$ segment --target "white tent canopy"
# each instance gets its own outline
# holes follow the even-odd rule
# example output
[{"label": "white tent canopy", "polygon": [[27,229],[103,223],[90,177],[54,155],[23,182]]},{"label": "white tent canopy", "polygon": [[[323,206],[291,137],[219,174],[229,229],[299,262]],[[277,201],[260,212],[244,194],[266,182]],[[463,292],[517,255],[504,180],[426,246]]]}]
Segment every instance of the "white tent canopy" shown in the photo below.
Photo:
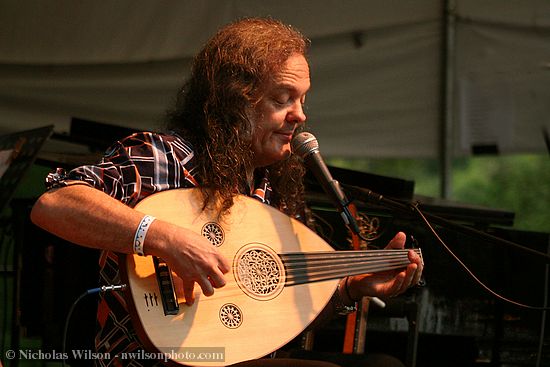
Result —
[{"label": "white tent canopy", "polygon": [[[309,127],[319,139],[323,155],[356,157],[434,157],[440,154],[443,126],[449,126],[449,146],[454,154],[470,154],[473,145],[494,145],[501,153],[546,151],[542,130],[550,128],[550,2],[543,0],[455,0],[450,24],[446,22],[443,1],[427,0],[367,0],[343,1],[331,0],[279,2],[248,0],[108,0],[104,1],[40,0],[31,1],[3,0],[0,4],[0,134],[54,124],[56,132],[68,132],[71,116],[138,129],[156,129],[177,90],[187,75],[192,57],[217,28],[231,20],[245,16],[272,16],[295,26],[311,38],[312,89],[307,101]],[[450,109],[447,115],[443,109],[445,102]]]}]

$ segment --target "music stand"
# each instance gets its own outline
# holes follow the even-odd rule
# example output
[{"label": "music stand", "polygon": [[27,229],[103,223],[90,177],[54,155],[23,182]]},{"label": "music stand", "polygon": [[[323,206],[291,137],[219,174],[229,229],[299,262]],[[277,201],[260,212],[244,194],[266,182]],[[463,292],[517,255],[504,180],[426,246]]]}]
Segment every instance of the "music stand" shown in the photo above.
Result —
[{"label": "music stand", "polygon": [[44,127],[0,136],[0,212],[3,211],[11,199],[19,183],[26,172],[34,162],[45,141],[50,137],[53,132],[53,125]]}]

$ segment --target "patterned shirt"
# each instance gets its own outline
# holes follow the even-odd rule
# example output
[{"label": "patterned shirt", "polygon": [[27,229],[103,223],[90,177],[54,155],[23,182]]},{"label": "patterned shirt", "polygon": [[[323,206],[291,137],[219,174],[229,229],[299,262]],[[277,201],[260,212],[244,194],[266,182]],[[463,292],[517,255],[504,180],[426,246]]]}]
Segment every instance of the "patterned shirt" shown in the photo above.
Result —
[{"label": "patterned shirt", "polygon": [[[131,207],[150,195],[164,190],[197,187],[200,183],[200,177],[197,177],[194,162],[194,153],[191,145],[179,136],[146,132],[134,134],[116,143],[108,149],[101,162],[96,165],[81,166],[66,173],[59,169],[47,177],[46,184],[48,189],[78,183],[86,184],[104,192]],[[107,292],[100,296],[97,316],[98,330],[95,340],[96,351],[100,353],[108,353],[113,359],[95,360],[97,366],[146,366],[155,365],[155,361],[119,360],[115,356],[124,353],[140,352],[142,346],[134,331],[123,295],[117,292]],[[100,285],[121,284],[118,266],[118,255],[109,251],[102,251],[100,258]],[[271,190],[267,169],[250,195],[265,203],[270,204]]]}]

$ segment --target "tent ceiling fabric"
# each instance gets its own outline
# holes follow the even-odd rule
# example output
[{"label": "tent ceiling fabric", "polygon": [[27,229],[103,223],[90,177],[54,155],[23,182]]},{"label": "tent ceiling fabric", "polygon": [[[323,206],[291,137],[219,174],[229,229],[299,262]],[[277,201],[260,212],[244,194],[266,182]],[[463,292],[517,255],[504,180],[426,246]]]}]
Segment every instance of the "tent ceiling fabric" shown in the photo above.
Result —
[{"label": "tent ceiling fabric", "polygon": [[271,16],[296,26],[311,38],[321,38],[333,35],[419,22],[428,19],[435,19],[439,17],[438,1],[428,0],[402,2],[398,0],[384,1],[296,0],[292,4],[249,0],[108,0],[99,2],[90,0],[58,0],[54,1],[42,0],[23,2],[16,0],[4,0],[0,6],[0,27],[6,27],[0,34],[0,62],[7,64],[75,64],[148,62],[192,57],[206,40],[222,25],[235,19],[247,16]]},{"label": "tent ceiling fabric", "polygon": [[[77,1],[67,0],[26,2],[6,0],[0,4],[0,133],[54,124],[58,132],[68,132],[70,117],[77,117],[140,129],[155,129],[189,71],[192,56],[220,25],[244,16],[269,15],[295,26],[311,38],[312,89],[307,102],[309,126],[319,139],[323,154],[335,156],[370,157],[434,157],[438,155],[441,119],[442,88],[443,2],[433,0],[405,1],[379,1],[296,0],[291,5],[251,0],[215,1],[149,1],[145,0]],[[454,52],[454,154],[469,154],[473,144],[495,144],[501,152],[540,152],[545,150],[541,129],[550,127],[550,3],[546,1],[457,0]]]}]

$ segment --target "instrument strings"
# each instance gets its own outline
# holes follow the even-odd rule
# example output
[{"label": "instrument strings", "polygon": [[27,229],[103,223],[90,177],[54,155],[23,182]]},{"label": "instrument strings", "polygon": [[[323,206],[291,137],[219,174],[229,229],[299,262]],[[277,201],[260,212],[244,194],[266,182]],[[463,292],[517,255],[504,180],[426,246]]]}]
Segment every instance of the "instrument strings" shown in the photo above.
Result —
[{"label": "instrument strings", "polygon": [[[284,281],[284,286],[290,286],[342,278],[346,276],[393,270],[404,268],[410,263],[408,256],[409,249],[387,249],[385,250],[337,251],[298,253],[289,253],[279,254],[285,268],[282,272],[277,270],[275,266],[261,269],[258,275],[260,282],[267,286]],[[228,281],[224,288],[223,297],[230,297],[242,293],[241,286],[233,277],[228,277]],[[279,272],[278,276],[270,276],[268,271]],[[178,299],[184,299],[183,294],[178,294]],[[421,255],[420,249],[413,249],[417,253]]]},{"label": "instrument strings", "polygon": [[[367,250],[363,251],[348,251],[317,253],[297,254],[284,254],[280,255],[285,265],[286,271],[286,286],[340,278],[350,275],[354,275],[392,270],[406,267],[410,262],[408,258],[408,250]],[[415,250],[418,254],[420,250]]]}]

